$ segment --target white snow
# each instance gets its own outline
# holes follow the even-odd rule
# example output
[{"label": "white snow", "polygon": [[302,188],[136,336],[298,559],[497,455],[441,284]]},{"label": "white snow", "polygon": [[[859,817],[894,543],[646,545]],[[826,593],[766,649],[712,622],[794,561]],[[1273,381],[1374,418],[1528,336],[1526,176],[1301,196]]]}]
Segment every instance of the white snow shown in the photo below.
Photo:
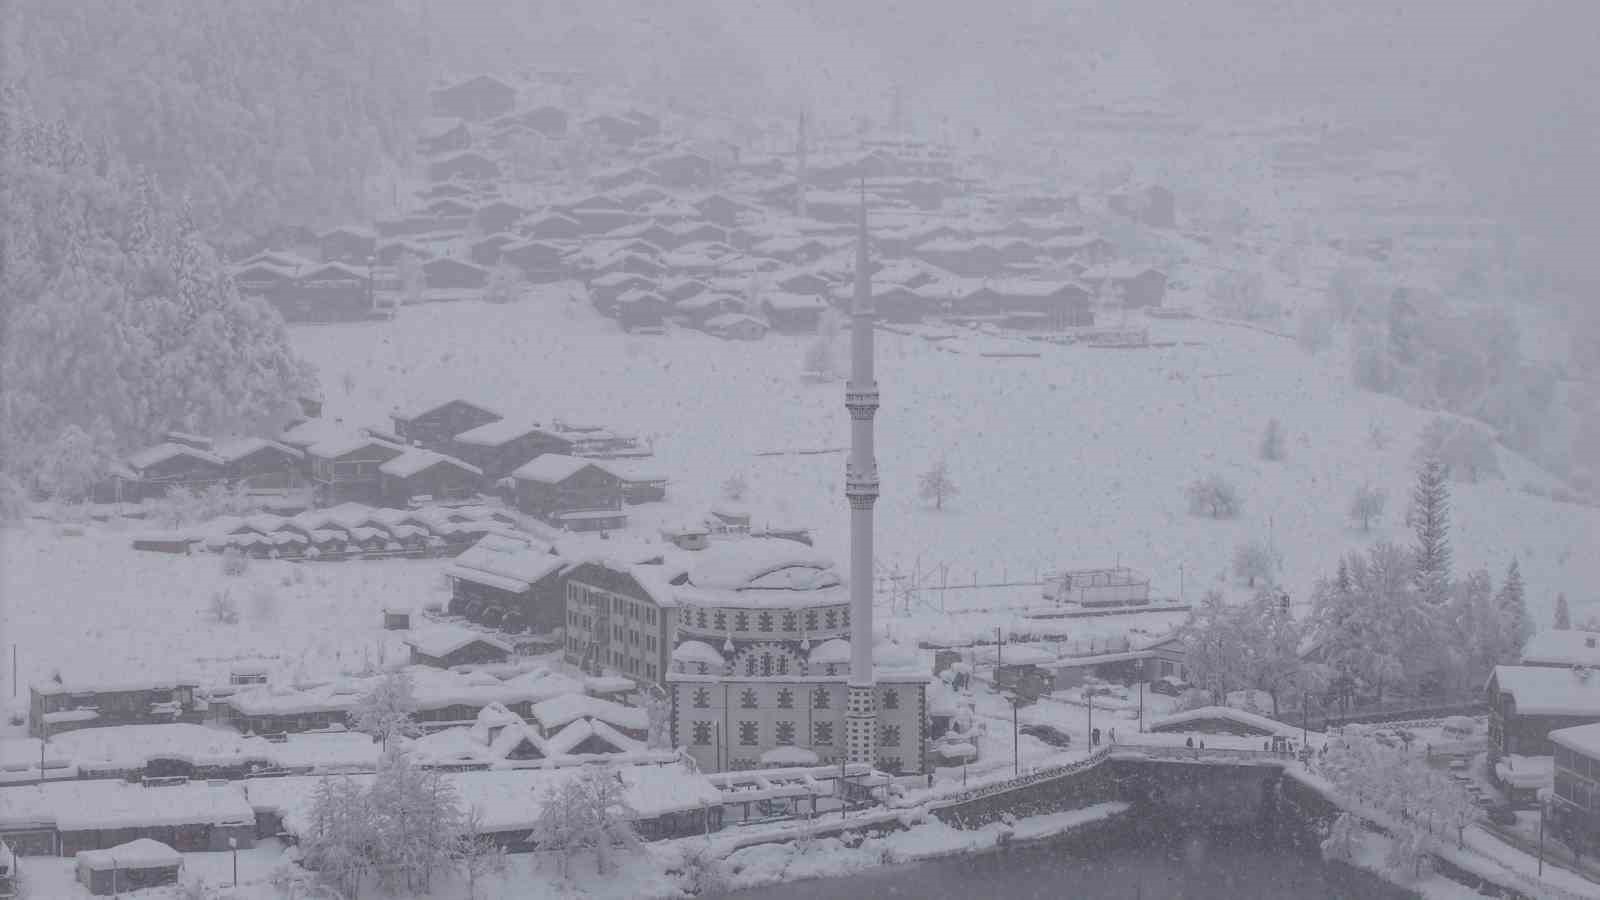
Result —
[{"label": "white snow", "polygon": [[215,785],[204,782],[152,787],[115,780],[56,781],[32,786],[17,785],[5,788],[5,803],[0,805],[0,825],[11,826],[53,822],[62,831],[252,822],[254,817],[240,782],[229,782]]},{"label": "white snow", "polygon": [[401,478],[409,478],[437,465],[447,465],[480,477],[484,474],[480,469],[454,457],[421,448],[410,448],[403,453],[381,464],[378,470],[384,474]]},{"label": "white snow", "polygon": [[1191,722],[1212,719],[1228,720],[1270,734],[1298,738],[1301,734],[1301,730],[1261,715],[1229,707],[1209,706],[1172,714],[1149,722],[1148,729],[1162,731],[1180,731],[1183,725]]},{"label": "white snow", "polygon": [[1566,668],[1500,665],[1495,668],[1492,677],[1501,692],[1512,695],[1520,715],[1600,716],[1600,675],[1589,676],[1587,672]]},{"label": "white snow", "polygon": [[592,459],[552,453],[546,453],[521,466],[512,473],[514,478],[548,484],[558,484],[587,467],[592,466],[609,473],[610,471],[606,466]]},{"label": "white snow", "polygon": [[76,858],[80,866],[93,870],[157,868],[182,865],[183,855],[167,845],[149,838],[143,838],[102,850],[79,851]]},{"label": "white snow", "polygon": [[643,709],[625,706],[605,699],[578,694],[566,694],[533,704],[532,714],[546,734],[580,718],[596,719],[625,729],[642,731],[648,729],[649,723],[648,716]]},{"label": "white snow", "polygon": [[507,653],[512,649],[503,639],[491,634],[455,625],[439,625],[418,630],[413,630],[405,640],[406,644],[431,657],[442,658],[474,643],[483,643]]},{"label": "white snow", "polygon": [[1545,629],[1534,634],[1522,648],[1521,661],[1523,665],[1576,666],[1600,667],[1600,632],[1564,629]]}]

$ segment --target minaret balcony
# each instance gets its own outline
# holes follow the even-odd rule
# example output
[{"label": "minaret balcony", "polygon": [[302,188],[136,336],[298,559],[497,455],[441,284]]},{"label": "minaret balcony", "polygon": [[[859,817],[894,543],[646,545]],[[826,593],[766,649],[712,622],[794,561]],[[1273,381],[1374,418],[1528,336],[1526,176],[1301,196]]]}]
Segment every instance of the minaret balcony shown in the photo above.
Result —
[{"label": "minaret balcony", "polygon": [[863,388],[857,386],[853,383],[847,383],[845,395],[845,403],[853,418],[871,418],[879,406],[880,397],[876,381]]}]

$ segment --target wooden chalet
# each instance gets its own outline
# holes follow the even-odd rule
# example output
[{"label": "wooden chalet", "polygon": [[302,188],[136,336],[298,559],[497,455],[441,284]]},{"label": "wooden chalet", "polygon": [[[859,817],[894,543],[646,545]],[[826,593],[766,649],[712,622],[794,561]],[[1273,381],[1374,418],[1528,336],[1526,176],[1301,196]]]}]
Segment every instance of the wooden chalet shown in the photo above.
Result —
[{"label": "wooden chalet", "polygon": [[765,336],[768,329],[766,323],[749,315],[733,312],[728,312],[712,316],[704,320],[702,327],[707,333],[727,340],[737,340],[748,341],[759,340]]},{"label": "wooden chalet", "polygon": [[377,235],[370,229],[353,226],[342,226],[323,233],[318,237],[318,249],[324,262],[340,262],[355,266],[367,266],[373,260],[376,251]]},{"label": "wooden chalet", "polygon": [[791,333],[815,332],[828,305],[820,297],[808,295],[773,292],[762,297],[761,306],[770,326],[777,331]]},{"label": "wooden chalet", "polygon": [[41,739],[68,731],[85,728],[132,724],[154,724],[178,722],[199,722],[204,714],[197,707],[195,697],[196,683],[158,679],[124,683],[104,683],[48,681],[29,685],[29,736]]},{"label": "wooden chalet", "polygon": [[502,175],[499,165],[494,161],[483,155],[474,151],[465,151],[428,163],[427,174],[429,180],[437,182],[460,180],[466,182],[487,182],[499,179]]},{"label": "wooden chalet", "polygon": [[410,664],[446,669],[461,665],[502,663],[507,660],[512,648],[499,638],[458,626],[436,626],[423,630],[413,631],[404,641],[410,649]]},{"label": "wooden chalet", "polygon": [[465,291],[480,290],[486,286],[489,278],[489,271],[481,266],[452,258],[445,257],[430,259],[421,265],[426,286],[429,290],[442,291]]},{"label": "wooden chalet", "polygon": [[523,512],[574,531],[601,530],[622,527],[626,522],[622,500],[621,479],[607,467],[590,459],[558,454],[544,454],[517,469],[512,475],[517,506]]},{"label": "wooden chalet", "polygon": [[709,287],[705,281],[691,276],[684,276],[663,281],[660,286],[659,291],[664,298],[673,303],[692,298],[708,291]]},{"label": "wooden chalet", "polygon": [[422,448],[414,447],[380,465],[380,495],[385,505],[403,509],[423,498],[433,501],[463,500],[479,494],[483,487],[483,471],[457,458]]},{"label": "wooden chalet", "polygon": [[514,126],[552,138],[562,137],[566,134],[569,122],[567,113],[561,108],[546,104],[503,116],[490,123],[493,127],[502,128]]},{"label": "wooden chalet", "polygon": [[422,154],[435,155],[464,151],[472,147],[472,137],[465,120],[452,117],[431,117],[424,120],[419,130],[417,141],[417,148]]},{"label": "wooden chalet", "polygon": [[586,119],[582,124],[584,130],[612,144],[623,146],[630,145],[646,136],[645,130],[640,123],[624,117],[610,114],[603,114]]},{"label": "wooden chalet", "polygon": [[598,172],[592,175],[589,180],[596,188],[607,191],[632,185],[637,186],[645,186],[649,181],[651,176],[649,172],[641,167],[635,166],[621,166]]},{"label": "wooden chalet", "polygon": [[1550,667],[1501,665],[1495,667],[1485,686],[1489,715],[1488,732],[1489,756],[1492,761],[1508,755],[1547,756],[1553,753],[1550,731],[1600,722],[1600,677],[1587,668],[1566,669]]},{"label": "wooden chalet", "polygon": [[753,208],[743,203],[731,199],[721,193],[714,193],[694,202],[693,206],[708,222],[727,228],[736,227],[743,216],[754,212]]},{"label": "wooden chalet", "polygon": [[575,240],[585,234],[585,226],[577,219],[563,213],[549,213],[519,226],[518,231],[526,238],[543,241],[556,240]]},{"label": "wooden chalet", "polygon": [[359,434],[324,441],[311,445],[306,452],[311,464],[311,477],[319,502],[324,505],[353,501],[377,504],[381,495],[381,465],[405,452],[404,446],[379,438]]},{"label": "wooden chalet", "polygon": [[627,332],[646,330],[659,331],[664,325],[667,314],[672,306],[659,294],[650,290],[636,289],[625,292],[617,297],[615,308],[616,317],[621,328]]},{"label": "wooden chalet", "polygon": [[999,316],[1008,327],[1059,330],[1069,328],[1093,326],[1094,320],[1091,297],[1087,289],[1075,283],[1013,279],[1007,279],[986,284],[971,301]]},{"label": "wooden chalet", "polygon": [[125,470],[113,477],[119,482],[114,489],[119,501],[135,501],[150,497],[164,496],[172,487],[180,486],[192,489],[200,489],[228,481],[227,462],[210,451],[170,440],[132,454],[126,461]]},{"label": "wooden chalet", "polygon": [[567,454],[572,450],[572,442],[535,422],[501,419],[456,434],[451,440],[454,455],[478,467],[488,479],[497,480],[508,476],[519,467],[545,453]]},{"label": "wooden chalet", "polygon": [[299,486],[305,478],[306,456],[301,450],[276,441],[260,438],[245,438],[219,443],[212,452],[224,462],[227,479],[247,489],[286,489]]},{"label": "wooden chalet", "polygon": [[617,206],[608,198],[599,198],[606,200],[606,205],[595,205],[593,200],[566,208],[566,215],[578,221],[582,228],[582,234],[588,236],[598,236],[635,223],[637,214]]},{"label": "wooden chalet", "polygon": [[715,167],[711,159],[696,153],[678,153],[648,159],[644,164],[654,183],[668,187],[682,189],[709,184],[714,177]]},{"label": "wooden chalet", "polygon": [[399,265],[404,258],[409,257],[422,262],[432,258],[432,254],[424,248],[412,242],[403,240],[392,240],[379,245],[377,252],[377,260],[379,265],[386,267],[394,267]]},{"label": "wooden chalet", "polygon": [[[727,315],[743,314],[746,304],[742,297],[724,292],[706,291],[685,299],[677,301],[673,304],[674,312],[694,327],[706,329],[711,319]],[[764,336],[768,326],[759,320],[755,320],[760,327],[761,334],[756,337]],[[748,326],[736,326],[749,332]],[[723,323],[727,325],[735,323]]]},{"label": "wooden chalet", "polygon": [[469,121],[483,121],[507,114],[515,107],[516,89],[500,79],[486,75],[478,75],[433,91],[430,98],[433,114],[440,117],[452,117]]},{"label": "wooden chalet", "polygon": [[1176,228],[1175,199],[1171,190],[1158,186],[1150,186],[1138,189],[1119,191],[1107,196],[1107,207],[1112,211],[1154,228]]},{"label": "wooden chalet", "polygon": [[502,248],[508,245],[521,243],[521,237],[506,231],[490,235],[472,243],[468,249],[469,258],[476,264],[488,268],[492,268],[500,264]]},{"label": "wooden chalet", "polygon": [[374,312],[375,295],[370,270],[361,270],[340,262],[329,262],[306,271],[284,287],[276,302],[286,321],[311,322],[330,322],[353,321],[371,317]]},{"label": "wooden chalet", "polygon": [[1157,268],[1130,263],[1112,263],[1087,269],[1080,275],[1080,280],[1088,287],[1099,293],[1109,289],[1121,298],[1122,304],[1129,308],[1158,307],[1163,304],[1168,282],[1168,276]]},{"label": "wooden chalet", "polygon": [[640,184],[615,195],[615,199],[625,209],[636,212],[651,206],[671,199],[669,195],[658,188],[645,184]]},{"label": "wooden chalet", "polygon": [[563,573],[570,563],[547,548],[526,541],[492,535],[482,539],[454,559],[444,573],[451,585],[450,613],[512,634],[526,630],[538,634],[548,634],[563,628],[565,616],[565,581]]},{"label": "wooden chalet", "polygon": [[530,211],[519,205],[502,200],[489,203],[479,207],[474,214],[473,224],[482,232],[489,233],[511,231]]},{"label": "wooden chalet", "polygon": [[503,245],[499,251],[500,262],[512,265],[521,270],[525,279],[534,283],[547,283],[563,280],[571,276],[571,269],[565,262],[565,252],[553,244],[537,240],[523,240]]},{"label": "wooden chalet", "polygon": [[395,435],[404,443],[444,452],[453,450],[452,438],[461,433],[503,419],[499,413],[485,407],[459,398],[403,411],[391,413]]},{"label": "wooden chalet", "polygon": [[652,279],[643,275],[622,271],[614,271],[591,278],[588,282],[587,286],[591,304],[605,316],[614,316],[617,299],[622,295],[630,291],[639,290],[654,291],[656,285]]},{"label": "wooden chalet", "polygon": [[995,277],[1005,270],[1006,261],[1000,250],[988,242],[947,237],[934,240],[916,247],[913,252],[916,257],[930,264],[964,277]]}]

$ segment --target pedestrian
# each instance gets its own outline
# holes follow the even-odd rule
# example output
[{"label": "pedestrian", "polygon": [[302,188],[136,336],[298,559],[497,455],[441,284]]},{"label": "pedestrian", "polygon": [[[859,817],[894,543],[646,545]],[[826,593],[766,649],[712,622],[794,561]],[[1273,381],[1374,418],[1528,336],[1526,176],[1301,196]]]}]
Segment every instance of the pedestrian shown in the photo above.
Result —
[{"label": "pedestrian", "polygon": [[1270,751],[1270,740],[1267,741],[1264,741],[1263,748],[1264,751]]},{"label": "pedestrian", "polygon": [[1195,746],[1193,737],[1187,737],[1186,740],[1186,747],[1191,749]]},{"label": "pedestrian", "polygon": [[1199,748],[1204,751],[1205,748],[1205,743],[1202,737],[1199,742]]}]

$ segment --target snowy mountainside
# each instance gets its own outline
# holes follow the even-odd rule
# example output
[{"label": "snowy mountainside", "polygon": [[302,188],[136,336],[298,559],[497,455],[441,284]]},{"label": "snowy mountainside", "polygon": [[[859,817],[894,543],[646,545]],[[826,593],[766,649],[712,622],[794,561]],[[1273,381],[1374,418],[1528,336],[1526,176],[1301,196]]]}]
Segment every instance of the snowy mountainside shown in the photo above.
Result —
[{"label": "snowy mountainside", "polygon": [[[1403,522],[1417,437],[1433,414],[1351,387],[1339,352],[1309,358],[1292,341],[1247,329],[1197,322],[1150,322],[1152,340],[1181,340],[1185,345],[1130,351],[1015,343],[1041,358],[984,358],[971,338],[935,343],[879,331],[878,361],[883,403],[876,422],[883,494],[878,506],[878,549],[884,561],[950,567],[952,580],[1121,563],[1150,573],[1157,594],[1178,594],[1181,564],[1187,598],[1224,581],[1235,545],[1269,537],[1284,554],[1283,582],[1299,600],[1342,554],[1379,537],[1408,542]],[[757,456],[762,450],[844,448],[849,438],[840,384],[807,384],[799,378],[809,338],[774,336],[752,345],[680,330],[661,336],[626,336],[558,288],[520,305],[459,304],[407,308],[399,319],[376,326],[297,329],[293,343],[323,372],[329,416],[380,425],[394,405],[459,396],[481,400],[510,414],[592,421],[654,439],[655,467],[672,478],[668,505],[629,507],[638,527],[700,511],[721,499],[720,486],[732,474],[745,474],[756,515],[812,526],[821,551],[843,559],[847,535],[841,454]],[[1538,468],[1501,448],[1505,481],[1455,486],[1452,538],[1458,571],[1484,566],[1498,579],[1514,554],[1520,558],[1535,619],[1547,621],[1558,590],[1582,606],[1600,573],[1600,561],[1582,551],[1600,539],[1600,511],[1522,494],[1523,483],[1550,484]],[[1245,511],[1233,522],[1196,517],[1186,509],[1185,484],[1217,472],[1241,489]],[[1351,493],[1364,482],[1386,489],[1389,509],[1369,535],[1352,528],[1346,514]],[[942,457],[961,492],[942,513],[917,497],[917,479]],[[1256,453],[1266,421],[1276,416],[1289,435],[1286,462],[1263,462]],[[1382,450],[1372,445],[1375,426],[1390,438]]]}]

